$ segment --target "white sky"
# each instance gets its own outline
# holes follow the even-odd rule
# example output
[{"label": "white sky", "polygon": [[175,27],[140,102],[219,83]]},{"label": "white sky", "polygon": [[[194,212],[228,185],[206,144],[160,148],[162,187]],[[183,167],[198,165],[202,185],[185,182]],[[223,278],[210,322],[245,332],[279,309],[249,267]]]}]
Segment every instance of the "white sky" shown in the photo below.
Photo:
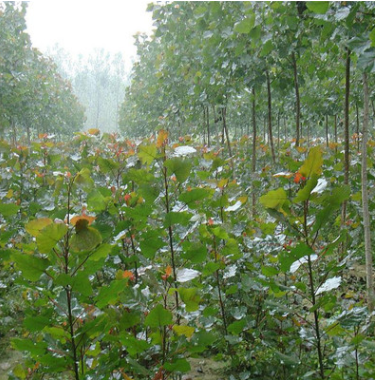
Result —
[{"label": "white sky", "polygon": [[122,52],[127,61],[136,54],[133,35],[140,31],[151,35],[152,27],[152,12],[146,12],[147,4],[153,0],[129,0],[117,1],[111,0],[99,1],[95,0],[87,1],[78,0],[74,1],[64,0],[29,0],[26,19],[33,46],[45,53],[48,48],[58,44],[73,55],[81,54],[85,55],[98,48],[103,48],[111,53]]}]

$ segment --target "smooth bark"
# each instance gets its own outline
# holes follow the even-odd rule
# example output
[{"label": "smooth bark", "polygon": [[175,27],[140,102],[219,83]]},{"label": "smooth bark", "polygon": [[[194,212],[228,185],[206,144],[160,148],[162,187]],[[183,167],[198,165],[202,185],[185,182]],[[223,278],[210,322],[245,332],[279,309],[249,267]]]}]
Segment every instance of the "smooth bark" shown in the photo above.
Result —
[{"label": "smooth bark", "polygon": [[373,310],[374,295],[373,270],[373,264],[371,242],[371,235],[370,216],[368,194],[367,167],[367,144],[368,136],[369,114],[369,95],[367,75],[365,72],[363,78],[364,104],[363,126],[362,135],[362,170],[361,174],[362,180],[362,205],[363,219],[364,237],[365,249],[366,271],[366,278],[367,300],[369,311]]}]

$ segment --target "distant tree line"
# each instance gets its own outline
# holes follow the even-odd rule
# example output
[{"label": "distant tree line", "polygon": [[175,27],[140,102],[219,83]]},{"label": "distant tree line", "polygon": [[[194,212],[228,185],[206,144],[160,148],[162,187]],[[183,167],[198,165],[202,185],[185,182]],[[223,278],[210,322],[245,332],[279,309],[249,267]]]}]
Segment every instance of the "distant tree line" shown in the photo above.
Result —
[{"label": "distant tree line", "polygon": [[[172,2],[165,5],[155,4],[149,6],[156,28],[153,36],[138,35],[136,43],[139,59],[133,69],[120,114],[120,125],[123,132],[130,136],[142,136],[160,128],[168,129],[171,136],[187,133],[195,133],[208,145],[214,137],[230,147],[230,139],[246,134],[267,140],[275,157],[273,142],[279,137],[294,139],[297,146],[313,137],[322,137],[328,144],[359,132],[358,122],[362,109],[362,71],[375,72],[375,6],[373,2]],[[369,95],[373,103],[373,93]]]},{"label": "distant tree line", "polygon": [[31,44],[30,37],[26,32],[26,24],[25,17],[27,9],[27,2],[0,2],[0,134],[4,137],[9,138],[16,144],[22,139],[30,142],[33,137],[45,133],[54,134],[58,136],[71,136],[72,132],[80,130],[85,122],[84,109],[73,93],[71,83],[60,75],[55,64],[51,59],[46,57]]},{"label": "distant tree line", "polygon": [[62,76],[71,81],[74,93],[76,94],[81,104],[85,107],[86,119],[84,125],[85,128],[96,128],[107,132],[118,131],[118,117],[119,109],[123,101],[128,75],[126,71],[124,58],[122,53],[112,54],[103,49],[99,49],[92,52],[87,56],[81,55],[74,57],[68,52],[58,45],[55,46],[47,52],[55,61]]}]

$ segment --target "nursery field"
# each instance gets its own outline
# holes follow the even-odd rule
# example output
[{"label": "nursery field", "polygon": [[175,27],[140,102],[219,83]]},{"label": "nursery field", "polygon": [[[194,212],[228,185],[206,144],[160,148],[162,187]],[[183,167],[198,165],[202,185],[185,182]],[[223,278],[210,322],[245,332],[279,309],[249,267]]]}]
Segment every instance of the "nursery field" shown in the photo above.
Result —
[{"label": "nursery field", "polygon": [[[151,137],[138,140],[123,140],[113,134],[101,134],[95,129],[77,135],[67,143],[55,141],[53,136],[43,134],[29,146],[13,146],[4,141],[0,143],[1,190],[0,217],[2,352],[21,351],[22,357],[9,375],[9,379],[198,379],[216,373],[218,379],[372,379],[375,373],[374,321],[367,306],[361,195],[361,159],[356,140],[351,145],[350,183],[346,185],[343,171],[344,154],[339,144],[322,145],[316,140],[309,149],[281,140],[278,161],[272,165],[270,148],[258,140],[256,152],[259,170],[254,171],[252,165],[252,141],[246,136],[232,143],[232,157],[221,148],[202,146],[188,135],[171,142],[167,131],[161,130]],[[368,142],[368,158],[373,157],[374,141]],[[375,172],[369,158],[369,179],[373,181]],[[375,208],[370,188],[370,212]]]}]

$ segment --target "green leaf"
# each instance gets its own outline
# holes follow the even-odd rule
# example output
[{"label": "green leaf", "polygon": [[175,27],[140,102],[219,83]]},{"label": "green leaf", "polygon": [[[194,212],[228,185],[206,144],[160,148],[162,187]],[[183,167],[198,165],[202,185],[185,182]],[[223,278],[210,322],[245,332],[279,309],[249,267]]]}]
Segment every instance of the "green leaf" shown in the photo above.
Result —
[{"label": "green leaf", "polygon": [[186,212],[170,212],[165,215],[164,227],[167,228],[177,224],[184,226],[188,225],[192,215]]},{"label": "green leaf", "polygon": [[228,332],[232,334],[233,335],[239,335],[244,329],[246,325],[246,320],[244,319],[231,323],[228,327]]},{"label": "green leaf", "polygon": [[72,237],[70,242],[70,246],[72,250],[78,252],[91,250],[98,246],[102,242],[102,238],[100,232],[94,228],[86,226],[78,231]]},{"label": "green leaf", "polygon": [[264,43],[261,51],[260,54],[261,57],[267,56],[274,48],[273,42],[270,40],[268,40],[265,44]]},{"label": "green leaf", "polygon": [[109,197],[104,197],[100,191],[96,190],[88,195],[87,202],[87,206],[89,211],[94,211],[98,212],[106,210],[110,199],[111,199],[109,195]]},{"label": "green leaf", "polygon": [[198,353],[206,351],[207,347],[213,344],[218,338],[217,334],[213,331],[208,331],[202,330],[195,333],[192,338],[190,348],[189,346],[189,351],[193,352]]},{"label": "green leaf", "polygon": [[318,182],[318,177],[314,174],[306,183],[304,187],[298,191],[297,195],[293,200],[294,203],[298,203],[303,202],[309,199],[312,191],[316,186]]},{"label": "green leaf", "polygon": [[185,373],[190,371],[191,369],[191,367],[189,363],[186,359],[177,359],[171,363],[166,363],[164,364],[164,368],[169,372],[176,372]]},{"label": "green leaf", "polygon": [[53,223],[53,220],[49,218],[40,218],[31,221],[26,224],[25,227],[26,231],[33,236],[36,237],[39,235],[40,231],[44,229],[47,226]]},{"label": "green leaf", "polygon": [[314,252],[311,248],[304,243],[300,243],[294,248],[290,251],[285,250],[280,253],[278,257],[280,265],[280,268],[283,273],[285,273],[289,271],[292,264],[303,257],[306,256],[313,254]]},{"label": "green leaf", "polygon": [[371,46],[374,47],[375,47],[375,28],[373,28],[370,33],[369,36],[369,37],[371,41]]},{"label": "green leaf", "polygon": [[5,217],[12,216],[17,214],[20,208],[18,205],[10,203],[0,203],[0,214],[1,214]]},{"label": "green leaf", "polygon": [[119,292],[123,291],[126,286],[126,280],[113,280],[109,286],[103,287],[100,288],[99,293],[96,298],[96,306],[100,309],[108,305],[116,303],[118,296]]},{"label": "green leaf", "polygon": [[74,282],[72,288],[74,292],[78,292],[84,296],[89,296],[91,295],[93,291],[90,280],[84,272],[79,272],[74,278]]},{"label": "green leaf", "polygon": [[187,312],[193,312],[198,310],[199,308],[199,303],[201,300],[199,293],[199,290],[196,288],[180,288],[179,287],[178,292],[180,295],[183,302],[185,303]]},{"label": "green leaf", "polygon": [[186,180],[189,176],[191,171],[192,165],[189,161],[181,159],[182,158],[173,158],[171,159],[165,160],[164,165],[167,169],[168,176],[169,175],[175,174],[175,175],[177,179],[180,183],[187,181]]},{"label": "green leaf", "polygon": [[94,185],[94,182],[91,176],[90,170],[88,168],[84,168],[79,172],[77,173],[74,179],[74,184],[85,191],[90,191]]},{"label": "green leaf", "polygon": [[280,210],[283,206],[287,200],[287,195],[284,189],[282,188],[278,188],[280,189],[270,191],[259,199],[260,203],[266,208]]},{"label": "green leaf", "polygon": [[235,24],[234,29],[235,32],[243,34],[247,34],[250,33],[250,32],[254,26],[255,22],[255,14],[249,16],[245,18],[239,22]]},{"label": "green leaf", "polygon": [[165,309],[162,305],[158,304],[154,309],[150,311],[150,312],[145,319],[145,323],[144,321],[145,326],[157,328],[165,326],[172,324],[173,320],[173,316],[171,312],[170,311]]},{"label": "green leaf", "polygon": [[50,263],[47,259],[35,256],[20,253],[16,252],[18,253],[13,253],[12,257],[15,262],[17,266],[22,272],[24,278],[31,281],[37,281],[44,272],[45,274],[45,270],[49,267]]},{"label": "green leaf", "polygon": [[156,144],[151,144],[153,145],[140,145],[139,148],[138,156],[143,164],[145,164],[149,166],[158,155],[157,153],[157,149]]},{"label": "green leaf", "polygon": [[37,356],[42,355],[47,352],[48,344],[45,342],[34,342],[33,340],[29,339],[25,339],[13,338],[11,341],[12,346],[16,349],[20,351],[25,351],[30,352],[32,356]]},{"label": "green leaf", "polygon": [[198,203],[197,202],[201,201],[206,198],[211,194],[211,191],[207,189],[203,188],[195,188],[190,191],[186,191],[182,193],[179,197],[179,201],[183,202],[193,209],[198,207]]},{"label": "green leaf", "polygon": [[142,239],[140,243],[140,246],[141,252],[145,257],[150,259],[154,258],[155,255],[158,250],[162,248],[165,244],[160,235],[160,231],[156,230],[149,230],[142,234]]},{"label": "green leaf", "polygon": [[189,244],[185,247],[183,247],[187,250],[185,251],[180,255],[185,259],[190,261],[193,263],[198,264],[196,263],[201,263],[207,260],[207,250],[206,246],[200,243],[198,243],[191,245],[191,243],[187,243]]},{"label": "green leaf", "polygon": [[54,223],[48,225],[40,231],[36,238],[37,246],[41,253],[49,253],[63,237],[64,237],[68,230],[68,227],[63,223]]},{"label": "green leaf", "polygon": [[305,3],[307,4],[306,5],[309,10],[315,13],[320,14],[324,14],[328,11],[329,7],[329,1],[313,1],[315,2],[310,1]]},{"label": "green leaf", "polygon": [[113,171],[113,170],[117,170],[119,167],[119,163],[112,160],[107,159],[102,157],[99,157],[98,160],[98,164],[102,173],[109,173]]},{"label": "green leaf", "polygon": [[46,326],[48,326],[51,322],[50,318],[43,316],[31,316],[33,317],[28,317],[24,319],[23,323],[26,328],[31,332],[35,332],[43,330]]},{"label": "green leaf", "polygon": [[277,268],[269,266],[262,266],[261,268],[262,274],[263,274],[268,277],[272,277],[277,275],[279,274],[279,270]]},{"label": "green leaf", "polygon": [[309,153],[307,158],[299,170],[299,173],[303,176],[307,178],[311,178],[314,175],[320,175],[322,172],[323,158],[321,148],[317,146],[310,149]]},{"label": "green leaf", "polygon": [[217,227],[211,228],[211,231],[213,234],[214,235],[220,239],[227,240],[229,239],[229,236],[227,232],[223,227],[219,226]]},{"label": "green leaf", "polygon": [[312,229],[312,234],[315,234],[323,225],[329,221],[332,215],[341,205],[344,201],[349,199],[350,195],[350,185],[345,185],[347,186],[338,187],[333,190],[331,195],[325,197],[323,203],[323,209],[319,211],[317,215],[316,214],[316,219]]},{"label": "green leaf", "polygon": [[98,261],[101,259],[105,258],[110,255],[112,250],[112,246],[109,244],[101,244],[93,253],[90,257],[90,260],[94,261]]}]

